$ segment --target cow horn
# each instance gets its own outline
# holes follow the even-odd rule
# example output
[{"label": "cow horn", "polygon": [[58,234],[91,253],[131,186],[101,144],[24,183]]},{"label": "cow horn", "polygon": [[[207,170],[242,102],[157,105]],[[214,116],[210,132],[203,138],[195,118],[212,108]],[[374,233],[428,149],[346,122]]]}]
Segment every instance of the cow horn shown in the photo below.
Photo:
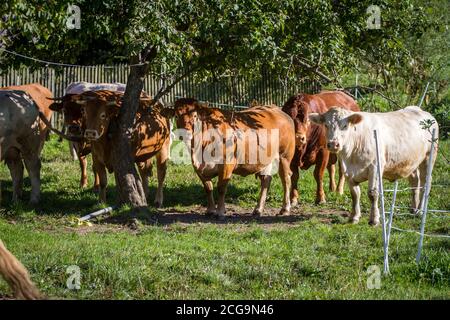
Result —
[{"label": "cow horn", "polygon": [[74,103],[81,105],[85,105],[87,102],[87,100],[77,100],[73,102],[76,102]]}]

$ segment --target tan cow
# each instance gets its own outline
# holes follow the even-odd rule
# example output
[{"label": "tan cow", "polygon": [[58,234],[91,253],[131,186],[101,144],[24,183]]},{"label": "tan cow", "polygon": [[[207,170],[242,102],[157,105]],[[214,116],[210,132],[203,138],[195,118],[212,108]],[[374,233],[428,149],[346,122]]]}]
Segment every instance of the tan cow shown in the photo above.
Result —
[{"label": "tan cow", "polygon": [[[225,195],[228,183],[233,173],[243,176],[254,174],[260,178],[261,184],[261,189],[258,203],[253,212],[256,216],[262,214],[271,180],[274,163],[279,164],[279,172],[284,191],[283,206],[279,214],[290,214],[290,203],[289,192],[291,183],[289,166],[293,156],[295,147],[294,126],[292,119],[276,106],[262,106],[254,107],[241,111],[226,111],[215,108],[209,108],[194,99],[181,99],[175,102],[175,109],[165,109],[164,113],[169,116],[175,116],[178,130],[183,129],[194,168],[202,182],[208,198],[207,214],[215,214],[219,219],[223,219],[225,212]],[[212,178],[218,176],[218,191],[219,195],[217,209],[214,203]]]},{"label": "tan cow", "polygon": [[[48,107],[51,102],[47,99],[52,97],[52,93],[47,89],[38,84],[31,84],[29,85],[6,87],[0,89],[0,160],[4,160],[8,166],[13,180],[13,201],[18,201],[22,195],[24,161],[30,178],[32,188],[30,200],[30,203],[35,204],[39,202],[40,198],[40,171],[41,167],[40,154],[44,145],[49,129],[39,117],[39,111],[50,121],[52,113]],[[1,191],[0,193],[0,203],[1,201]]]},{"label": "tan cow", "polygon": [[18,299],[36,300],[42,298],[40,293],[31,280],[28,273],[26,269],[6,248],[0,239],[0,273],[7,282],[12,289],[14,297]]},{"label": "tan cow", "polygon": [[[81,110],[83,115],[85,126],[84,137],[91,142],[95,168],[95,170],[99,176],[100,186],[100,201],[106,202],[107,170],[113,173],[113,158],[111,145],[115,143],[111,139],[110,130],[114,130],[112,124],[118,116],[123,93],[104,90],[86,92],[76,97],[75,101],[82,106]],[[168,120],[160,114],[160,105],[147,109],[150,100],[143,97],[140,102],[140,106],[136,116],[135,126],[133,132],[131,144],[134,151],[134,157],[142,179],[145,194],[148,195],[149,190],[148,183],[148,178],[151,174],[152,166],[152,157],[156,155],[158,186],[155,205],[160,208],[163,203],[163,189],[168,159],[169,140],[170,130]]]},{"label": "tan cow", "polygon": [[[331,152],[336,153],[342,164],[352,196],[352,213],[350,219],[352,223],[357,223],[361,217],[360,204],[360,189],[359,184],[368,180],[368,196],[371,203],[370,224],[379,225],[378,194],[378,184],[376,163],[376,150],[373,130],[377,130],[379,138],[380,154],[380,161],[383,178],[393,181],[402,178],[407,178],[412,188],[412,199],[411,208],[415,210],[419,208],[420,196],[425,182],[428,159],[430,155],[431,143],[431,135],[429,131],[422,128],[422,121],[433,121],[432,129],[436,129],[436,138],[438,134],[438,126],[436,120],[428,113],[415,106],[410,106],[397,111],[382,113],[354,112],[341,108],[333,108],[323,114],[310,114],[309,119],[314,122],[325,125],[327,138],[327,147]],[[437,153],[437,147],[433,152]]]}]

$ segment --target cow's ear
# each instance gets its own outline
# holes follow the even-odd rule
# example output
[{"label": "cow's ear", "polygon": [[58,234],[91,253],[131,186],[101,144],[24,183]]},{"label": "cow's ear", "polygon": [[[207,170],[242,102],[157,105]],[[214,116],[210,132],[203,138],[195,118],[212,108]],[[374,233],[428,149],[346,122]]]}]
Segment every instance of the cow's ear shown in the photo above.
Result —
[{"label": "cow's ear", "polygon": [[322,124],[324,122],[324,118],[323,115],[322,115],[318,113],[313,113],[309,114],[309,117],[308,117],[311,122],[318,124]]},{"label": "cow's ear", "polygon": [[175,115],[175,108],[162,108],[160,112],[162,116],[169,119],[174,117]]},{"label": "cow's ear", "polygon": [[60,102],[55,102],[51,104],[50,103],[49,109],[56,112],[60,112],[62,110],[63,106],[64,105]]},{"label": "cow's ear", "polygon": [[353,114],[346,119],[348,119],[348,123],[354,125],[358,124],[359,123],[363,120],[363,117],[359,114]]}]

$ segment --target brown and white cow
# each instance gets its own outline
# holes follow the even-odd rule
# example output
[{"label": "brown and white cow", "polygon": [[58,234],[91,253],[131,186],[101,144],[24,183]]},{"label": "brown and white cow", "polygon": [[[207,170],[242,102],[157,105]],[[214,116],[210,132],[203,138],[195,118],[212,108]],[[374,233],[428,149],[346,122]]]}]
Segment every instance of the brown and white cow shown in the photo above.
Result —
[{"label": "brown and white cow", "polygon": [[[326,147],[325,127],[310,122],[308,117],[309,113],[323,113],[333,106],[338,105],[353,111],[359,111],[360,109],[356,101],[346,94],[339,91],[324,91],[315,95],[305,94],[300,94],[292,97],[283,105],[282,110],[291,116],[294,120],[295,125],[296,149],[291,165],[292,175],[292,182],[291,199],[292,205],[296,205],[299,197],[298,190],[299,169],[306,170],[315,164],[314,175],[317,185],[315,203],[324,203],[326,200],[323,184],[323,176],[326,168],[328,168],[330,183],[330,191],[336,191],[335,174],[335,164],[337,160],[336,156],[329,153]],[[341,168],[339,171],[339,182],[337,190],[339,194],[343,194],[345,179]]]},{"label": "brown and white cow", "polygon": [[[30,85],[14,86],[0,88],[0,160],[5,160],[10,171],[13,182],[13,201],[19,200],[22,195],[24,163],[29,175],[32,189],[31,192],[30,203],[35,204],[39,202],[40,198],[40,172],[41,166],[40,155],[46,139],[49,129],[40,118],[39,111],[50,121],[52,112],[49,108],[50,101],[47,99],[52,97],[52,93],[46,88],[38,84],[28,84]],[[1,201],[1,191],[0,193],[0,203]]]},{"label": "brown and white cow", "polygon": [[[383,178],[393,181],[402,178],[407,178],[412,188],[412,199],[411,208],[418,209],[421,195],[425,181],[428,159],[430,155],[431,143],[431,135],[429,131],[422,128],[421,122],[427,120],[433,121],[432,129],[436,129],[436,136],[438,136],[438,126],[436,120],[428,113],[415,106],[410,106],[398,111],[381,113],[354,112],[341,108],[333,108],[323,114],[314,113],[309,116],[311,121],[325,125],[327,133],[327,147],[331,152],[336,153],[342,164],[352,196],[352,212],[350,219],[353,223],[357,223],[361,217],[360,206],[360,189],[359,184],[368,180],[368,196],[371,203],[370,224],[379,225],[377,168],[376,155],[376,149],[373,130],[377,130],[380,149],[380,161]],[[437,148],[433,151],[437,153]]]},{"label": "brown and white cow", "polygon": [[[53,98],[55,102],[50,105],[50,109],[54,111],[63,113],[64,119],[64,124],[67,130],[69,136],[78,140],[77,142],[70,142],[71,152],[73,147],[79,160],[81,172],[80,185],[82,188],[87,187],[88,183],[87,168],[87,155],[91,153],[91,147],[89,142],[82,137],[85,129],[81,112],[81,106],[77,102],[77,96],[85,92],[92,91],[106,90],[124,93],[126,85],[121,83],[91,83],[82,81],[69,84],[65,90],[65,95],[61,97]],[[96,174],[93,164],[94,178],[94,190],[98,191],[99,187],[99,178],[97,172]]]},{"label": "brown and white cow", "polygon": [[[219,219],[223,219],[225,212],[225,196],[228,183],[233,173],[243,176],[254,174],[260,178],[261,184],[261,189],[258,203],[253,212],[256,215],[261,215],[264,209],[267,193],[270,185],[274,162],[279,162],[279,173],[284,190],[283,206],[279,214],[290,214],[290,201],[289,194],[291,173],[289,167],[295,150],[294,127],[292,119],[275,106],[261,106],[249,108],[241,111],[227,111],[208,107],[193,99],[180,99],[175,102],[174,109],[165,109],[166,115],[175,116],[178,130],[185,130],[186,134],[186,141],[195,171],[201,180],[207,195],[208,203],[207,214],[215,214]],[[216,208],[213,195],[213,185],[211,180],[218,176],[218,203]]]},{"label": "brown and white cow", "polygon": [[[106,202],[107,170],[113,173],[113,163],[114,159],[111,147],[113,143],[110,133],[112,123],[118,116],[123,93],[101,90],[99,91],[89,91],[75,97],[77,102],[81,107],[85,125],[84,136],[91,144],[95,170],[99,176],[100,188],[100,201]],[[156,207],[161,207],[163,203],[163,189],[168,159],[170,129],[168,120],[160,114],[161,106],[157,104],[151,108],[146,108],[151,101],[147,98],[142,98],[136,118],[131,144],[134,151],[134,157],[142,179],[145,194],[148,195],[149,190],[148,183],[148,178],[151,174],[152,166],[152,157],[156,155],[158,185],[155,203]]]},{"label": "brown and white cow", "polygon": [[4,278],[13,291],[14,298],[21,299],[34,300],[42,298],[40,293],[31,280],[29,275],[26,269],[17,259],[12,253],[8,251],[0,239],[0,275]]}]

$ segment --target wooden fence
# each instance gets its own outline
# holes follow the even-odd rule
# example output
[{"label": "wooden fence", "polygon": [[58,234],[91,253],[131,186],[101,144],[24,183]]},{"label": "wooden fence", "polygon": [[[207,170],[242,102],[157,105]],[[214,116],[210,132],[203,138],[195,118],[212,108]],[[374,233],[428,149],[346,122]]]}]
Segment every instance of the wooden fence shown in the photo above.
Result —
[{"label": "wooden fence", "polygon": [[[301,92],[314,93],[320,91],[320,85],[314,81],[298,83],[285,82],[277,76],[273,76],[268,70],[262,70],[260,77],[250,78],[242,76],[224,76],[217,79],[200,79],[194,74],[188,76],[178,83],[164,98],[165,103],[171,103],[180,97],[194,97],[202,101],[208,101],[210,104],[224,108],[233,108],[233,106],[247,106],[253,99],[263,104],[271,104],[282,105],[291,95]],[[36,82],[45,86],[51,90],[55,96],[63,96],[66,88],[71,82],[82,81],[97,83],[107,82],[111,83],[115,82],[126,83],[129,67],[123,64],[111,66],[103,66],[105,65],[78,67],[45,67],[32,70],[27,67],[16,69],[9,69],[0,76],[0,86],[18,85]],[[145,79],[144,90],[151,95],[158,91],[162,82],[159,72],[153,69]],[[54,124],[59,126],[61,118],[55,117]]]}]

